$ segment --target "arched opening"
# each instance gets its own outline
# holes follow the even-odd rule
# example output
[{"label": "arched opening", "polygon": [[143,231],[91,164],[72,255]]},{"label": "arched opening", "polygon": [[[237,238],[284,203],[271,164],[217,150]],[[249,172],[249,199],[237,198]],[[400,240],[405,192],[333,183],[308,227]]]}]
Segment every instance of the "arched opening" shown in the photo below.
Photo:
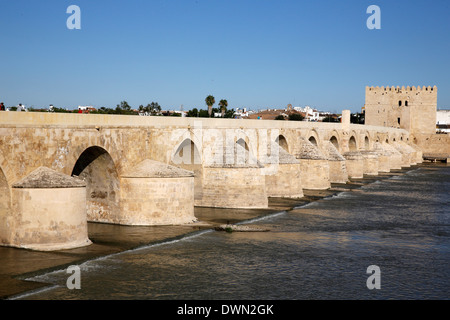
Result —
[{"label": "arched opening", "polygon": [[245,141],[245,140],[241,138],[236,141],[235,150],[235,163],[238,164],[246,164],[248,163],[250,158],[250,154],[248,145]]},{"label": "arched opening", "polygon": [[[173,162],[178,166],[182,165],[184,166],[189,165],[202,164],[200,153],[194,142],[190,139],[185,139],[178,147],[173,158]],[[186,166],[182,168],[187,168]]]},{"label": "arched opening", "polygon": [[339,149],[339,143],[336,137],[334,136],[333,135],[330,139],[330,141],[334,146],[338,151]]},{"label": "arched opening", "polygon": [[351,136],[349,140],[349,151],[354,152],[352,151],[357,151],[357,147],[356,140],[354,136]]},{"label": "arched opening", "polygon": [[317,142],[314,136],[311,136],[309,139],[309,140],[313,145],[317,146]]},{"label": "arched opening", "polygon": [[113,160],[107,151],[100,147],[94,146],[86,149],[79,157],[72,171],[72,176],[76,176],[86,182],[86,193],[87,217],[89,221],[111,223],[115,223],[119,222],[120,216],[119,206],[120,184],[118,174]]},{"label": "arched opening", "polygon": [[365,150],[369,150],[370,148],[370,142],[368,137],[366,135],[364,140]]},{"label": "arched opening", "polygon": [[194,200],[201,200],[203,193],[202,194],[203,189],[202,185],[203,175],[202,177],[203,171],[201,155],[197,147],[193,141],[188,138],[183,141],[177,149],[173,158],[172,164],[183,169],[194,172]]},{"label": "arched opening", "polygon": [[9,229],[7,223],[8,216],[10,215],[10,191],[6,177],[2,169],[0,167],[0,244],[6,244],[9,240],[9,234],[8,236]]},{"label": "arched opening", "polygon": [[279,135],[276,140],[276,141],[280,147],[284,149],[285,151],[289,152],[289,149],[286,138],[282,135]]},{"label": "arched opening", "polygon": [[247,144],[244,139],[240,138],[240,139],[236,141],[236,144],[240,146],[246,150],[247,151],[249,151],[249,148]]}]

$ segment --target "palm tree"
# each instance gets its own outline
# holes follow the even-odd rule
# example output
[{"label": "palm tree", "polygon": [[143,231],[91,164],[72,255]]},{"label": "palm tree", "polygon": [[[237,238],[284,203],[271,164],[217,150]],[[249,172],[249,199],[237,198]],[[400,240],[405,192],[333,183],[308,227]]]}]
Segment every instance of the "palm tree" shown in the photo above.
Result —
[{"label": "palm tree", "polygon": [[215,102],[215,98],[211,95],[207,96],[205,100],[206,104],[208,107],[208,112],[210,118],[211,116],[212,110],[212,106],[213,106]]},{"label": "palm tree", "polygon": [[221,117],[223,118],[227,107],[228,105],[228,104],[227,100],[223,99],[221,101],[220,99],[219,105],[221,108]]}]

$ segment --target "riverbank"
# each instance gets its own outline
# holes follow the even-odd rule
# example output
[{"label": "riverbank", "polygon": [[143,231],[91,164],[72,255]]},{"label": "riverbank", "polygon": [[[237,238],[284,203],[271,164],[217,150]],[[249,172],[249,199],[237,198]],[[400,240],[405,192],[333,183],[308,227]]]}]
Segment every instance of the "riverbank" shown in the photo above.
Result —
[{"label": "riverbank", "polygon": [[30,277],[56,270],[66,269],[69,265],[75,265],[94,259],[152,244],[162,243],[185,237],[207,229],[212,229],[223,224],[234,224],[246,222],[261,217],[283,211],[288,211],[314,201],[319,201],[324,198],[346,191],[354,191],[367,184],[380,180],[403,174],[418,167],[417,166],[361,179],[352,179],[348,184],[333,184],[329,190],[304,190],[304,197],[300,199],[270,198],[268,209],[232,209],[204,208],[196,207],[194,212],[199,221],[190,225],[170,226],[133,227],[93,223],[89,223],[89,237],[94,244],[81,248],[51,252],[39,252],[14,248],[0,247],[0,299],[13,298],[26,292],[43,289],[47,284],[23,280]]}]

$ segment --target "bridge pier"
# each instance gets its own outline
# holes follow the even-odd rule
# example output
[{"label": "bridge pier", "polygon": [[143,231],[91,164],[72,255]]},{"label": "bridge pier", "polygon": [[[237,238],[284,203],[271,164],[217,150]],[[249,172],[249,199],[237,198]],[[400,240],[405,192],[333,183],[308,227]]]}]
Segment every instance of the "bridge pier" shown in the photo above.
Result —
[{"label": "bridge pier", "polygon": [[409,159],[410,165],[416,165],[417,163],[417,155],[416,157],[417,152],[415,149],[408,144],[403,141],[401,141],[397,142],[401,145],[408,154],[409,155]]},{"label": "bridge pier", "polygon": [[330,170],[329,163],[327,159],[318,148],[309,141],[303,138],[300,138],[300,145],[298,150],[297,148],[296,158],[300,160],[301,168],[301,176],[302,184],[304,189],[319,190],[324,190],[331,187],[330,178]]},{"label": "bridge pier", "polygon": [[221,152],[217,153],[217,158],[203,165],[202,190],[202,198],[197,202],[198,206],[207,207],[232,208],[268,208],[268,200],[266,190],[265,176],[262,174],[264,167],[242,144],[233,142],[227,147],[221,146]]},{"label": "bridge pier", "polygon": [[411,163],[411,154],[410,150],[408,150],[402,145],[398,142],[394,142],[392,145],[401,155],[401,167],[410,167]]},{"label": "bridge pier", "polygon": [[374,152],[376,152],[378,156],[378,170],[379,172],[383,172],[385,173],[390,172],[391,167],[390,162],[391,156],[391,152],[384,148],[380,142],[376,142],[374,145]]},{"label": "bridge pier", "polygon": [[265,177],[261,173],[262,166],[253,165],[241,166],[221,166],[207,166],[203,168],[203,193],[202,198],[198,203],[199,206],[206,207],[231,208],[268,208],[268,202],[265,184]]},{"label": "bridge pier", "polygon": [[346,162],[345,158],[341,155],[334,145],[330,141],[326,141],[324,148],[328,160],[329,170],[329,177],[330,183],[348,183],[348,176]]},{"label": "bridge pier", "polygon": [[402,168],[402,154],[391,145],[390,144],[386,142],[382,142],[381,144],[383,148],[390,152],[390,159],[389,161],[391,170],[398,170]]},{"label": "bridge pier", "polygon": [[82,181],[44,167],[40,167],[12,186],[12,214],[8,217],[9,235],[5,244],[10,246],[42,251],[49,251],[76,248],[88,245],[92,242],[88,239],[86,209],[86,184]]},{"label": "bridge pier", "polygon": [[363,174],[370,175],[378,175],[379,169],[379,158],[376,152],[367,150],[363,150],[359,152],[362,154],[363,158]]},{"label": "bridge pier", "polygon": [[406,143],[408,146],[414,150],[414,160],[416,164],[419,164],[423,162],[423,154],[421,149],[416,145],[412,143]]},{"label": "bridge pier", "polygon": [[345,153],[344,152],[343,156],[346,160],[346,165],[349,178],[363,178],[364,172],[364,159],[361,153],[357,151],[350,151]]},{"label": "bridge pier", "polygon": [[281,147],[278,146],[278,161],[270,161],[270,157],[259,161],[265,166],[264,171],[266,192],[268,197],[275,197],[298,198],[303,197],[303,188],[301,174],[301,166],[298,160]]},{"label": "bridge pier", "polygon": [[172,225],[189,223],[195,221],[194,210],[194,174],[189,171],[178,168],[148,159],[143,161],[133,168],[121,176],[120,213],[120,219],[119,224],[126,225]]}]

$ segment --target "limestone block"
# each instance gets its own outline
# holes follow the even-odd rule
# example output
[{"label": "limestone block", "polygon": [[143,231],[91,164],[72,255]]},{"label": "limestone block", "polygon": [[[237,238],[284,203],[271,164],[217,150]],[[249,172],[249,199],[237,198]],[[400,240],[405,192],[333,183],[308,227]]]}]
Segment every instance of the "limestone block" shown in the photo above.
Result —
[{"label": "limestone block", "polygon": [[86,184],[82,181],[44,167],[40,167],[12,186],[12,216],[7,220],[11,230],[11,237],[9,245],[33,250],[46,251],[68,249],[85,246],[91,244],[88,236],[86,210]]}]

